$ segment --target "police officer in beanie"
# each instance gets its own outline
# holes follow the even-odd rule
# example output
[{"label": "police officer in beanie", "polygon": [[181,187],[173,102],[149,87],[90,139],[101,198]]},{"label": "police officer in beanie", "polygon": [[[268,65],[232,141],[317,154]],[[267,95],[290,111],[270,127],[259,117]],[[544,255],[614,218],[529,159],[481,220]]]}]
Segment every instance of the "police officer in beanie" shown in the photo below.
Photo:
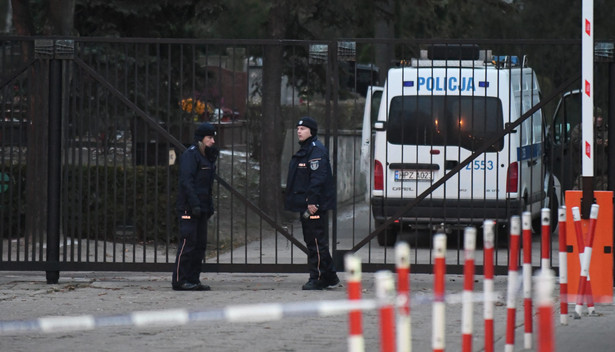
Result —
[{"label": "police officer in beanie", "polygon": [[215,163],[218,156],[218,150],[214,147],[216,131],[212,124],[204,122],[200,124],[195,131],[194,136],[195,142],[180,156],[179,181],[177,204],[177,210],[179,218],[179,240],[177,254],[172,279],[172,286],[174,290],[191,291],[210,291],[210,286],[201,283],[199,278],[202,264],[205,254],[207,239],[207,227],[208,219],[214,214],[212,194],[212,189],[216,168]]},{"label": "police officer in beanie", "polygon": [[302,286],[303,290],[320,290],[337,285],[340,281],[336,273],[329,249],[328,238],[328,226],[327,211],[335,208],[336,202],[336,192],[327,149],[317,138],[317,122],[310,117],[302,117],[297,124],[297,133],[301,149],[290,160],[285,199],[285,206],[287,210],[299,212],[302,226],[304,240],[308,249],[309,281]]}]

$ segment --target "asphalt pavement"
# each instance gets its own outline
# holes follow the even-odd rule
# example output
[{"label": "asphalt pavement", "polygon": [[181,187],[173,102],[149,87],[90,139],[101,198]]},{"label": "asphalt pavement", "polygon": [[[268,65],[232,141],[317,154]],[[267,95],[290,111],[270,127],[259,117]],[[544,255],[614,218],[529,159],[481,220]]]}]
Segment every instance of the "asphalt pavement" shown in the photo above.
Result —
[{"label": "asphalt pavement", "polygon": [[[301,285],[307,280],[307,274],[202,273],[202,280],[213,287],[210,292],[178,292],[171,289],[169,273],[104,272],[61,272],[59,284],[46,284],[45,272],[0,272],[0,327],[18,326],[23,330],[10,332],[0,330],[0,351],[163,351],[348,351],[348,314],[330,311],[325,315],[317,308],[327,303],[346,302],[346,275],[340,272],[342,283],[339,287],[322,291],[301,291]],[[615,344],[615,309],[613,303],[596,305],[597,316],[574,319],[570,316],[566,327],[559,324],[559,293],[556,284],[553,321],[556,351],[611,350]],[[432,351],[432,306],[433,276],[428,274],[411,274],[411,337],[413,351]],[[496,301],[494,311],[496,352],[504,350],[507,312],[506,303],[507,277],[495,277]],[[446,305],[445,350],[461,352],[461,304],[452,300]],[[362,314],[362,325],[366,351],[380,351],[379,310],[368,308]],[[477,276],[475,283],[476,301],[473,305],[473,351],[484,351],[483,305],[481,301],[482,276]],[[524,332],[523,299],[516,299],[515,351],[524,351]],[[446,275],[446,297],[459,296],[463,289],[463,278],[458,275]],[[363,273],[362,297],[369,301],[375,298],[374,274]],[[538,351],[538,322],[534,308],[532,350]],[[41,321],[57,326],[65,325],[63,331],[41,332]],[[280,307],[291,308],[288,316],[275,310]],[[255,309],[268,310],[254,320]],[[166,320],[155,320],[166,311]],[[221,314],[228,308],[232,308],[232,314]],[[574,312],[574,305],[569,305],[570,312]],[[187,310],[191,315],[179,315]]]}]

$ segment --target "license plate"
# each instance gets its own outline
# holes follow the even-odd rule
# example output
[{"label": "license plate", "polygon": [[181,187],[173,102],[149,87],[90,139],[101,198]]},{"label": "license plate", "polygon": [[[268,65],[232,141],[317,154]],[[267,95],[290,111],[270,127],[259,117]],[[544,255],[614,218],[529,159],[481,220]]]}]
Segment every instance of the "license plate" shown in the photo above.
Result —
[{"label": "license plate", "polygon": [[432,170],[395,170],[394,177],[394,181],[417,180],[432,180]]}]

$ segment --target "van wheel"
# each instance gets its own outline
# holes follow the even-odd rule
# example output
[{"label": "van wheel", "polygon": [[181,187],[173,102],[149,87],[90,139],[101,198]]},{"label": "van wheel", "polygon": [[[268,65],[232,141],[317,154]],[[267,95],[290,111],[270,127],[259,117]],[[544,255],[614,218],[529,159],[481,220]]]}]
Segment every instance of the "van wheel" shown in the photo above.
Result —
[{"label": "van wheel", "polygon": [[[555,189],[551,189],[545,200],[543,207],[550,209],[550,225],[551,233],[554,233],[556,231],[559,224],[558,220],[558,216],[559,202],[556,194]],[[533,219],[532,220],[532,226],[534,234],[540,235],[542,231],[542,220],[540,215]]]},{"label": "van wheel", "polygon": [[559,224],[558,217],[558,212],[560,204],[557,196],[555,188],[554,188],[549,191],[549,195],[546,201],[546,205],[550,210],[551,214],[550,215],[550,221],[551,233],[554,233],[557,229]]},{"label": "van wheel", "polygon": [[389,247],[394,246],[396,242],[397,236],[399,230],[391,227],[388,227],[388,228],[380,232],[377,236],[379,245]]}]

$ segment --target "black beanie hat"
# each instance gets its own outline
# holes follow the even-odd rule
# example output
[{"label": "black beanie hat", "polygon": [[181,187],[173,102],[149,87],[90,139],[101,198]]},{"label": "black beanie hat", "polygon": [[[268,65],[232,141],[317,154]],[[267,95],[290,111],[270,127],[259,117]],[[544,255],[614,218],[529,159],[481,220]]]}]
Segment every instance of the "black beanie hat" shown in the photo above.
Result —
[{"label": "black beanie hat", "polygon": [[214,136],[216,135],[216,131],[214,127],[214,126],[207,122],[202,122],[196,129],[194,133],[194,138],[199,141],[203,139],[206,136]]},{"label": "black beanie hat", "polygon": [[304,116],[306,117],[303,117],[298,121],[297,126],[304,126],[310,128],[311,134],[312,136],[316,136],[318,128],[317,123],[314,119],[308,116]]}]

